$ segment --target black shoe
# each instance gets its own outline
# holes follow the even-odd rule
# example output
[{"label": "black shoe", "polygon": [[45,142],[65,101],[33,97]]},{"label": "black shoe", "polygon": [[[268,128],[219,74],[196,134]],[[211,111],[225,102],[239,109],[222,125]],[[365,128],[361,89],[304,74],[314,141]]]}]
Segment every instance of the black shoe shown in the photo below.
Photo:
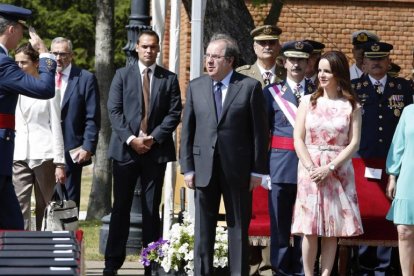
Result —
[{"label": "black shoe", "polygon": [[103,271],[103,275],[106,276],[111,276],[118,275],[117,272],[117,270],[115,269],[105,268]]}]

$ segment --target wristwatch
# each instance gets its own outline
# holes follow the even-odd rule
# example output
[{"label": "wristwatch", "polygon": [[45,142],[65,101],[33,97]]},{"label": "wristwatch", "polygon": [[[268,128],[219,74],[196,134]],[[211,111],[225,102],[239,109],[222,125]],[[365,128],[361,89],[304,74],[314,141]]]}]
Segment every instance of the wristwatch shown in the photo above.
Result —
[{"label": "wristwatch", "polygon": [[331,163],[329,166],[329,170],[332,171],[336,170],[335,169],[335,164]]}]

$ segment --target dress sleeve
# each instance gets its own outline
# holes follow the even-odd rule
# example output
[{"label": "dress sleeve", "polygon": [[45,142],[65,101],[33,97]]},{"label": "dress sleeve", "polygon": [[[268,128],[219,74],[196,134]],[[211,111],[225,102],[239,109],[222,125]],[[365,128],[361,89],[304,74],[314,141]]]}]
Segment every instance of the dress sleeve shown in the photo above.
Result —
[{"label": "dress sleeve", "polygon": [[401,164],[405,148],[405,137],[406,113],[404,109],[396,129],[394,133],[393,139],[387,156],[386,164],[386,168],[387,174],[395,175],[398,176],[400,172]]}]

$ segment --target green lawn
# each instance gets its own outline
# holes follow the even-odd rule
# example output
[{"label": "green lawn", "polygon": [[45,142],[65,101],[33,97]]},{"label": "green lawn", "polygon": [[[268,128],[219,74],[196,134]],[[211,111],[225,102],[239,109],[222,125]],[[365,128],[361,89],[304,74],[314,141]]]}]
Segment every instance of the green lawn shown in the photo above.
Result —
[{"label": "green lawn", "polygon": [[[80,221],[80,227],[84,232],[85,257],[85,261],[86,260],[104,261],[104,256],[99,253],[99,237],[100,229],[102,224],[100,220],[96,220],[92,221]],[[83,169],[82,180],[82,187],[81,196],[80,211],[87,211],[87,206],[91,189],[92,177],[92,170],[93,168],[91,164]],[[127,256],[127,261],[138,261],[138,255],[133,255],[131,256]]]}]

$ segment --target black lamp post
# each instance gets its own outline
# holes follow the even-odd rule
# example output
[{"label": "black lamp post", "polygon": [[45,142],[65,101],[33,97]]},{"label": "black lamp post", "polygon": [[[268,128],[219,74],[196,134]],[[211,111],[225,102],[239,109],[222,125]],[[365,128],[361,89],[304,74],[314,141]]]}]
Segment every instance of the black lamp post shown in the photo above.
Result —
[{"label": "black lamp post", "polygon": [[[131,0],[131,13],[129,17],[129,23],[126,27],[127,31],[127,44],[123,49],[127,55],[126,65],[136,64],[138,61],[137,54],[135,50],[138,35],[140,31],[144,30],[151,29],[150,22],[151,18],[149,15],[149,8],[150,0]],[[140,199],[141,189],[140,180],[138,180],[134,192],[134,196],[130,216],[130,224],[129,235],[126,248],[127,255],[136,254],[142,246],[142,220],[141,197]],[[103,224],[100,231],[100,253],[103,254],[105,253],[106,244],[109,231],[110,214],[102,218]]]}]

